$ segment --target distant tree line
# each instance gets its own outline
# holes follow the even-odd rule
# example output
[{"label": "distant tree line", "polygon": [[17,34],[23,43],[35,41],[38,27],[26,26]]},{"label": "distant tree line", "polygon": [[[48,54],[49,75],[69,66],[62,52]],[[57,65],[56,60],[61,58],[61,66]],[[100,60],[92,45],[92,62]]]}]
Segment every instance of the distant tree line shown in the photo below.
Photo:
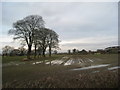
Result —
[{"label": "distant tree line", "polygon": [[68,54],[85,54],[83,55],[90,54],[115,54],[120,53],[120,46],[115,46],[111,47],[108,47],[104,49],[98,49],[95,51],[90,51],[92,50],[86,51],[88,50],[83,49],[80,51],[77,49],[68,50]]},{"label": "distant tree line", "polygon": [[5,56],[16,56],[14,55],[18,56],[21,56],[26,55],[27,51],[23,46],[22,46],[17,49],[16,49],[13,47],[6,45],[8,46],[3,47],[2,50],[2,55]]},{"label": "distant tree line", "polygon": [[88,52],[84,49],[80,51],[79,50],[74,48],[75,49],[69,50],[68,49],[68,54],[87,54]]},{"label": "distant tree line", "polygon": [[31,55],[32,47],[34,47],[34,57],[36,58],[37,53],[38,54],[43,56],[44,57],[45,57],[45,53],[47,48],[49,49],[49,56],[51,56],[51,53],[53,48],[55,49],[59,48],[58,45],[59,42],[58,37],[59,37],[57,33],[51,29],[49,29],[45,27],[45,23],[42,17],[38,15],[32,15],[28,16],[22,19],[17,21],[14,23],[13,24],[13,28],[9,30],[9,32],[8,33],[12,35],[14,35],[14,39],[19,39],[26,43],[28,49],[27,50],[27,57],[28,59],[32,58],[30,57]]},{"label": "distant tree line", "polygon": [[[3,47],[2,50],[2,56],[23,56],[27,55],[27,50],[28,49],[24,48],[24,46],[19,47],[17,48],[7,45]],[[42,57],[42,54],[38,54],[40,53],[38,49],[37,52],[37,57]],[[31,50],[31,55],[34,55],[35,54],[35,50],[33,50],[35,49]],[[57,50],[52,50],[53,55],[54,54],[57,54]],[[47,51],[48,51],[48,50],[47,49]]]}]

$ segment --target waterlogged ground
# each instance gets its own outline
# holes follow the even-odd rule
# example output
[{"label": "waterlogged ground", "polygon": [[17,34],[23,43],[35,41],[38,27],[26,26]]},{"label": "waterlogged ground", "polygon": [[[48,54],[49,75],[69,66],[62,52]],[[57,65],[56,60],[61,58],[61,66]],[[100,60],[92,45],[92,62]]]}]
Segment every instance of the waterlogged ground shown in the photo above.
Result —
[{"label": "waterlogged ground", "polygon": [[42,88],[46,87],[50,88],[67,87],[87,88],[102,87],[118,87],[118,70],[120,67],[118,64],[118,56],[119,55],[115,54],[108,55],[110,54],[106,55],[63,55],[56,58],[47,58],[40,60],[39,59],[30,61],[17,61],[13,60],[8,62],[9,63],[3,63],[2,68],[3,66],[3,87],[6,88],[10,87],[23,88],[29,88],[33,87]]},{"label": "waterlogged ground", "polygon": [[[79,57],[64,56],[63,58],[62,56],[62,58],[58,60],[59,59],[50,61],[49,60],[45,60],[45,64],[50,65],[57,65],[70,66],[78,67],[76,68],[71,70],[83,70],[97,68],[107,67],[109,71],[110,70],[114,70],[120,68],[120,66],[117,65],[118,64],[117,61],[115,66],[114,64],[114,67],[112,63],[106,64],[99,63],[99,64],[97,63],[101,61],[102,63],[103,60],[99,58],[92,58],[94,59],[85,58],[85,56],[81,58]],[[43,61],[38,61],[40,62],[37,62],[31,63],[35,65],[39,64],[43,64]]]}]

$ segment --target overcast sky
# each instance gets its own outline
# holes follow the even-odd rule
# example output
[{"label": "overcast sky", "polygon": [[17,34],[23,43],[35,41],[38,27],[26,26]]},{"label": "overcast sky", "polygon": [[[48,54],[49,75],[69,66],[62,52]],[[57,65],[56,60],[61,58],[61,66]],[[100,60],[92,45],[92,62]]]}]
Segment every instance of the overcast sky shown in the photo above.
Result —
[{"label": "overcast sky", "polygon": [[3,2],[2,5],[2,29],[0,31],[0,42],[2,45],[0,44],[0,48],[1,48],[6,45],[8,45],[13,46],[17,48],[19,45],[18,41],[13,41],[12,36],[9,36],[8,34],[8,30],[12,28],[12,24],[18,20],[22,19],[27,16],[30,15],[37,15],[35,14],[42,16],[45,22],[46,22],[45,26],[57,32],[61,41],[60,44],[61,51],[68,51],[66,50],[75,48],[80,50],[84,49],[89,50],[93,50],[105,48],[109,46],[114,46],[118,45],[118,3],[116,2],[65,2],[59,2],[53,3],[55,2],[44,2],[46,3],[41,2],[37,3],[33,2],[15,2]]}]

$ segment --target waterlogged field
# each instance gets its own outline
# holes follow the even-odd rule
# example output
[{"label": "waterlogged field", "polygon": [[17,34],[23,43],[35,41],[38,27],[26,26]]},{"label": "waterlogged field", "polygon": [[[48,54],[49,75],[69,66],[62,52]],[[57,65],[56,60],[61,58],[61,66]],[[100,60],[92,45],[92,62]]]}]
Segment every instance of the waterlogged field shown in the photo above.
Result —
[{"label": "waterlogged field", "polygon": [[28,61],[23,61],[24,56],[8,57],[4,57],[2,61],[3,61],[2,70],[3,68],[3,74],[2,72],[3,80],[3,88],[114,88],[118,87],[118,71],[120,67],[118,64],[118,55],[116,54],[101,54],[99,55],[54,55],[51,57],[47,57],[43,58],[41,57],[34,60]]}]

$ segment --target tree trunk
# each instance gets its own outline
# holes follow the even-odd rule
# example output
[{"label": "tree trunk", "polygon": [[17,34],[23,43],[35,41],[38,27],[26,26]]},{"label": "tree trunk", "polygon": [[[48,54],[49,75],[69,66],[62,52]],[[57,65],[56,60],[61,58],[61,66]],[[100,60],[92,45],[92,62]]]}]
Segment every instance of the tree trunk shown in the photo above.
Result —
[{"label": "tree trunk", "polygon": [[28,45],[28,47],[27,58],[30,59],[31,51],[32,45]]},{"label": "tree trunk", "polygon": [[36,53],[37,49],[36,50],[37,46],[36,44],[35,47],[35,51],[34,58],[36,58],[36,57],[37,51]]},{"label": "tree trunk", "polygon": [[49,57],[51,57],[51,46],[49,46]]},{"label": "tree trunk", "polygon": [[42,53],[43,57],[45,57],[45,50],[44,48]]},{"label": "tree trunk", "polygon": [[45,50],[43,50],[43,57],[45,57]]}]

